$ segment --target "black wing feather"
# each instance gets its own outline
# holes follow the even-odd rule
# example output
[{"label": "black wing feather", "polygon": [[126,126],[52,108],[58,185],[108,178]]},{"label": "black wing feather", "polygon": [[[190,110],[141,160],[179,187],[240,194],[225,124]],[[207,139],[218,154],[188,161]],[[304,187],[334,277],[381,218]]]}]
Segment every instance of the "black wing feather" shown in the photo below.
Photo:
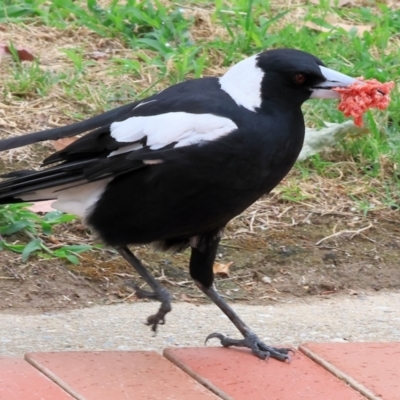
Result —
[{"label": "black wing feather", "polygon": [[44,161],[44,166],[55,163],[60,163],[40,171],[27,171],[12,173],[5,175],[9,179],[0,183],[0,202],[4,204],[9,199],[16,195],[73,183],[78,184],[105,179],[111,177],[116,177],[138,169],[149,168],[144,161],[149,160],[159,160],[163,163],[172,159],[183,150],[179,148],[173,148],[176,143],[171,143],[161,149],[153,150],[146,146],[146,137],[142,137],[139,141],[143,148],[109,157],[110,153],[119,149],[137,142],[118,142],[111,136],[110,127],[113,122],[121,121],[134,116],[150,116],[174,112],[184,112],[201,114],[210,113],[228,118],[237,111],[237,106],[227,93],[221,91],[217,78],[203,78],[178,84],[144,100],[126,105],[79,123],[64,127],[7,139],[0,141],[0,151],[26,145],[45,140],[52,140],[89,132],[62,150],[53,154]]},{"label": "black wing feather", "polygon": [[[74,161],[91,158],[106,158],[112,152],[121,148],[135,143],[139,143],[145,146],[147,138],[144,136],[138,141],[120,143],[111,136],[110,129],[111,123],[127,119],[131,117],[145,117],[176,112],[184,112],[198,114],[205,114],[209,113],[232,119],[232,115],[237,116],[237,104],[231,99],[229,95],[220,90],[217,78],[204,78],[195,80],[183,82],[145,99],[138,103],[131,104],[129,109],[119,115],[120,118],[109,121],[109,124],[99,127],[95,130],[88,133],[62,150],[53,154],[44,161],[42,165],[47,165],[58,162],[67,161]],[[208,86],[208,90],[204,89]],[[169,146],[176,144],[172,143]]]},{"label": "black wing feather", "polygon": [[67,126],[32,133],[25,135],[0,140],[0,151],[21,147],[35,143],[48,140],[56,140],[77,135],[112,123],[112,122],[124,120],[132,109],[136,107],[140,101],[128,104],[109,111],[84,121],[75,123]]}]

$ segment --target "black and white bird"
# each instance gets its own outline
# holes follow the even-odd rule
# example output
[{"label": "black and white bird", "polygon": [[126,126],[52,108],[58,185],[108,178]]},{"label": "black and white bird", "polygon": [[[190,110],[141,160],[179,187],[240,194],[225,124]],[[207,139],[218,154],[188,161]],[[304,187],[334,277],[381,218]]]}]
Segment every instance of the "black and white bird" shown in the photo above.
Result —
[{"label": "black and white bird", "polygon": [[276,49],[259,53],[236,64],[221,77],[209,77],[181,82],[145,99],[118,108],[82,122],[63,127],[7,139],[0,141],[0,151],[50,139],[56,139],[86,133],[78,140],[44,160],[44,169],[37,171],[19,171],[8,174],[0,184],[0,204],[54,199],[54,209],[81,216],[106,244],[112,246],[124,257],[149,285],[152,291],[145,291],[136,287],[138,296],[157,299],[162,303],[157,313],[149,317],[147,322],[155,332],[158,324],[163,324],[166,314],[171,311],[170,296],[144,267],[129,249],[127,245],[152,243],[163,249],[180,250],[191,247],[189,271],[197,286],[227,315],[243,336],[241,340],[230,339],[218,333],[212,333],[206,338],[219,338],[223,346],[245,346],[260,358],[271,357],[287,361],[289,349],[274,348],[263,343],[218,294],[213,285],[213,265],[222,231],[228,222],[277,185],[291,169],[302,148],[305,130],[301,104],[310,98],[339,98],[338,94],[330,89],[350,85],[355,79],[325,67],[321,60],[310,54],[295,49]]}]

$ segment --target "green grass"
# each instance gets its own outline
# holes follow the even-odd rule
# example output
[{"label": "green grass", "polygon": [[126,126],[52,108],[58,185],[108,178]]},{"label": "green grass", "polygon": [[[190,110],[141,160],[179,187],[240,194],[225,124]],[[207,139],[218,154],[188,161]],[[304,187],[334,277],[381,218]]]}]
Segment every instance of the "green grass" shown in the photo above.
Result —
[{"label": "green grass", "polygon": [[26,204],[13,204],[2,207],[0,214],[0,237],[5,236],[17,235],[17,234],[25,236],[28,241],[24,240],[11,243],[3,239],[0,240],[0,250],[7,249],[22,254],[22,261],[26,261],[32,253],[36,253],[43,258],[55,257],[65,259],[75,264],[79,263],[78,254],[91,249],[95,246],[87,245],[62,245],[50,248],[45,244],[45,240],[37,236],[42,235],[46,237],[51,236],[53,226],[72,221],[77,217],[56,211],[47,213],[43,217],[39,217],[36,213],[32,212],[25,208]]},{"label": "green grass", "polygon": [[[108,5],[102,7],[94,0],[82,1],[60,0],[3,0],[0,6],[0,24],[46,25],[62,30],[84,27],[106,39],[117,41],[130,50],[129,57],[113,56],[106,65],[107,76],[117,82],[127,77],[133,80],[141,78],[147,74],[151,76],[151,85],[113,85],[112,90],[101,80],[88,79],[91,68],[96,68],[96,61],[89,59],[78,42],[74,48],[61,49],[70,64],[70,68],[55,73],[40,68],[40,62],[21,63],[15,58],[7,73],[7,78],[1,86],[3,102],[10,98],[23,101],[28,97],[43,98],[57,88],[66,102],[83,102],[85,107],[64,112],[67,117],[80,119],[149,94],[163,87],[186,79],[213,73],[216,67],[223,68],[247,56],[268,48],[283,47],[297,48],[315,54],[330,67],[350,75],[378,79],[382,81],[398,80],[400,75],[400,55],[399,51],[400,11],[378,3],[370,6],[332,8],[329,1],[321,0],[318,6],[305,1],[285,10],[281,1],[265,0],[183,1],[178,4],[145,0],[110,1]],[[389,109],[384,112],[369,112],[364,121],[371,131],[369,136],[343,140],[337,149],[338,159],[317,155],[297,166],[298,176],[308,178],[314,174],[331,179],[339,177],[340,161],[352,162],[357,179],[368,187],[368,179],[383,178],[382,191],[376,191],[371,185],[370,192],[353,199],[364,214],[370,211],[368,196],[376,196],[389,208],[397,208],[399,191],[397,166],[400,162],[400,95],[395,88]],[[341,122],[346,119],[330,102],[312,100],[304,108],[308,125],[322,126],[324,121]],[[190,11],[195,8],[205,10],[213,26],[208,37],[196,37],[196,14]],[[351,25],[367,25],[372,28],[360,37],[354,29],[347,31],[331,22],[333,18]],[[285,200],[294,202],[303,200],[302,191],[291,184],[282,191]],[[21,216],[21,208],[1,208],[1,214]],[[42,229],[39,220],[34,220],[35,231],[25,227],[35,240],[35,234]],[[322,27],[327,31],[312,30],[306,26],[307,21]],[[10,222],[3,218],[3,235],[7,234]],[[37,242],[30,243],[30,249],[43,246]],[[3,247],[11,247],[3,241]]]}]

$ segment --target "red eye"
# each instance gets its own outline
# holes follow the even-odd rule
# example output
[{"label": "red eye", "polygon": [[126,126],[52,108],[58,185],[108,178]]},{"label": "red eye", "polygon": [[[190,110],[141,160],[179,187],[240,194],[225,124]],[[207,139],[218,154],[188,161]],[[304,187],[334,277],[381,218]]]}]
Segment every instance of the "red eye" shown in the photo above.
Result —
[{"label": "red eye", "polygon": [[305,83],[306,79],[306,76],[305,75],[301,73],[296,73],[298,74],[295,74],[293,78],[295,83],[300,85]]}]

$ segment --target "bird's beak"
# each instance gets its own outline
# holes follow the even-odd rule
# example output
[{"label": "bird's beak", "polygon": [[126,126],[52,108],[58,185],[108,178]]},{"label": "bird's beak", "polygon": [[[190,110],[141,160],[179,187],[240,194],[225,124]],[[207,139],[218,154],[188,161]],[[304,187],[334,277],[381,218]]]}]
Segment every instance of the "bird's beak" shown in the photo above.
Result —
[{"label": "bird's beak", "polygon": [[325,99],[329,98],[336,99],[340,99],[340,94],[332,90],[333,88],[340,87],[344,87],[348,86],[356,81],[356,79],[336,71],[319,65],[322,74],[326,80],[311,88],[312,90],[311,98],[321,98]]}]

